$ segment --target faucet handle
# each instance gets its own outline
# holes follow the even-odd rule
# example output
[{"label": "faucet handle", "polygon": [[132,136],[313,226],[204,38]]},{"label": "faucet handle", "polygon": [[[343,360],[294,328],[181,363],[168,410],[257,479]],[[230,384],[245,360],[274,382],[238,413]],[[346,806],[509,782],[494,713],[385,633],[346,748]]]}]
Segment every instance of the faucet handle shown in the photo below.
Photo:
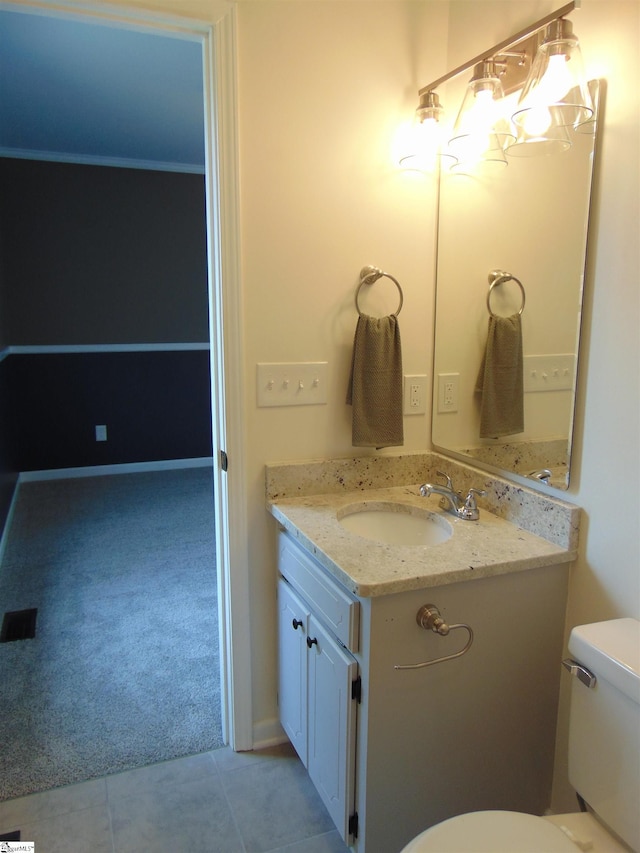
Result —
[{"label": "faucet handle", "polygon": [[447,488],[451,490],[451,491],[455,491],[453,487],[452,481],[450,476],[445,472],[441,471],[437,471],[438,476],[443,477],[447,482]]},{"label": "faucet handle", "polygon": [[472,487],[469,491],[467,499],[475,503],[475,495],[482,497],[487,494],[485,490],[481,489],[477,489]]},{"label": "faucet handle", "polygon": [[479,516],[479,511],[477,506],[476,495],[481,496],[486,495],[486,491],[480,489],[470,488],[464,504],[463,513],[465,518],[472,520],[477,520]]}]

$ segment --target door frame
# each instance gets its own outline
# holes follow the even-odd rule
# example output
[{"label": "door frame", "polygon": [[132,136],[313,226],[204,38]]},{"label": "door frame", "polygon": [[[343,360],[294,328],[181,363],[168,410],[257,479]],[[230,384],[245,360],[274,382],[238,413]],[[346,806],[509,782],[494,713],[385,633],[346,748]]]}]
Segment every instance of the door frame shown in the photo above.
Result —
[{"label": "door frame", "polygon": [[[228,0],[114,0],[108,5],[90,0],[74,4],[73,0],[4,0],[0,8],[68,18],[115,27],[121,27],[199,41],[203,49],[206,211],[211,369],[213,462],[223,738],[236,752],[253,748],[248,556],[243,395],[244,379],[242,306],[240,269],[236,43],[236,6]],[[225,451],[229,470],[223,471],[221,451]]]}]

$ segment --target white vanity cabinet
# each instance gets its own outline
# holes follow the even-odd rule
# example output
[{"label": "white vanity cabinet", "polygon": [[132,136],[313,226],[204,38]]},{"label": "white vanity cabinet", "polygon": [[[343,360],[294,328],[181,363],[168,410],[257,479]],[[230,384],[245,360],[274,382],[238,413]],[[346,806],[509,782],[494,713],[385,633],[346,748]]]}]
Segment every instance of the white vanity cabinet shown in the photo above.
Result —
[{"label": "white vanity cabinet", "polygon": [[[307,550],[286,532],[279,532],[280,711],[283,724],[345,840],[358,853],[398,853],[408,841],[425,828],[456,814],[483,809],[503,809],[542,814],[550,802],[568,570],[567,564],[542,566],[468,581],[369,597],[353,595]],[[445,637],[419,627],[415,618],[424,604],[435,604],[448,624],[466,623],[473,628],[474,642],[464,656],[423,668],[399,670],[394,666],[418,663],[457,652],[467,643],[467,632],[453,630]]]},{"label": "white vanity cabinet", "polygon": [[308,649],[306,644],[309,628],[309,607],[292,590],[287,582],[280,578],[278,585],[279,674],[278,695],[280,721],[289,739],[306,767],[308,763],[307,732],[307,657]]},{"label": "white vanity cabinet", "polygon": [[281,577],[278,582],[279,644],[279,685],[278,696],[281,724],[295,748],[344,840],[349,843],[354,833],[355,793],[356,714],[360,683],[357,662],[347,645],[357,648],[359,603],[323,572],[319,572],[308,556],[286,537],[281,537],[279,565]]}]

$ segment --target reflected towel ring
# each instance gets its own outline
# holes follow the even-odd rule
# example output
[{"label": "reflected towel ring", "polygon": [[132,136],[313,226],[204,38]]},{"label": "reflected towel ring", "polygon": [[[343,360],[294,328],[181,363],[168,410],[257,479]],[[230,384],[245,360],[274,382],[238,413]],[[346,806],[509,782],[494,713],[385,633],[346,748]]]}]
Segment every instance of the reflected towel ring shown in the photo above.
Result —
[{"label": "reflected towel ring", "polygon": [[403,305],[403,292],[401,287],[396,278],[374,266],[369,265],[362,268],[360,275],[360,283],[357,289],[355,298],[356,308],[360,316],[363,316],[362,311],[360,309],[358,299],[361,288],[365,284],[371,285],[381,277],[386,277],[393,281],[399,292],[400,301],[397,310],[393,312],[395,316],[399,315]]},{"label": "reflected towel ring", "polygon": [[520,288],[522,299],[521,307],[517,313],[520,317],[524,310],[526,300],[526,296],[524,287],[520,280],[508,272],[496,270],[491,272],[489,275],[490,286],[487,295],[487,308],[490,315],[496,319],[501,315],[497,315],[492,311],[490,301],[492,291],[496,286],[513,280]]}]

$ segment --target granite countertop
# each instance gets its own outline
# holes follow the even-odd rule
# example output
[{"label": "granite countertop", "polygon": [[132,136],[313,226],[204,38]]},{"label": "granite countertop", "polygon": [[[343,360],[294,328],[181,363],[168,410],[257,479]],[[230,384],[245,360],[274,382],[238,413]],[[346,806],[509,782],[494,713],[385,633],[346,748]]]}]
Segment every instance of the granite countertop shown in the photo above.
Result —
[{"label": "granite countertop", "polygon": [[[575,548],[556,544],[482,508],[479,521],[465,521],[439,508],[439,496],[421,497],[417,484],[297,497],[277,496],[267,502],[268,509],[278,522],[341,583],[356,596],[371,597],[471,580],[569,562],[577,557]],[[453,535],[443,543],[427,546],[410,546],[388,545],[350,533],[338,522],[337,513],[350,504],[372,503],[381,501],[419,507],[441,515],[453,528]]]}]

